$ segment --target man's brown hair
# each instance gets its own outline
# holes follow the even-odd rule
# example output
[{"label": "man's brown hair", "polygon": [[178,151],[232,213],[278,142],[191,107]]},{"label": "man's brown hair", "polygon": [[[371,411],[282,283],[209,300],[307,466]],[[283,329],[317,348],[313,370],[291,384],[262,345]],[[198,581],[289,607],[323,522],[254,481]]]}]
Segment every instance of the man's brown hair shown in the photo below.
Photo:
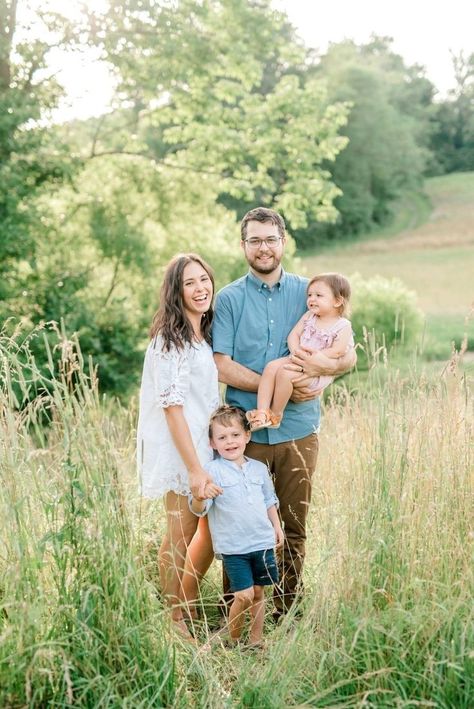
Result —
[{"label": "man's brown hair", "polygon": [[285,227],[285,223],[281,215],[271,209],[263,207],[257,207],[246,213],[241,222],[240,229],[241,227],[241,240],[244,241],[247,237],[247,226],[249,221],[257,221],[262,223],[269,222],[277,226],[280,237],[285,238],[286,234]]}]

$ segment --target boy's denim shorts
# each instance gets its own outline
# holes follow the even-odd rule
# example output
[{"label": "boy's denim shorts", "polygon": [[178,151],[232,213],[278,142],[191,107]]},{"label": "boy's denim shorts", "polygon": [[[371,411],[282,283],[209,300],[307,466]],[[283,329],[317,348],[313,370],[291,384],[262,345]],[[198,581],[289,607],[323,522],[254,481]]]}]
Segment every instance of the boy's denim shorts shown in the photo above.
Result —
[{"label": "boy's denim shorts", "polygon": [[237,592],[251,587],[255,585],[261,586],[272,585],[278,583],[279,577],[276,563],[275,554],[273,549],[267,549],[241,554],[222,554],[222,558],[225,571],[229,579],[231,592]]}]

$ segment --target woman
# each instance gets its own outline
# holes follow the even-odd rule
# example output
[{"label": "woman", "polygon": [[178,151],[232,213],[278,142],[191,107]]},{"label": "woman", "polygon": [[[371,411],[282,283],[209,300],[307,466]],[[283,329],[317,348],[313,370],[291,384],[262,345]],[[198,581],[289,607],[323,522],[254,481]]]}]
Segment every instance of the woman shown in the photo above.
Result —
[{"label": "woman", "polygon": [[[164,497],[166,516],[166,533],[159,551],[159,566],[162,589],[175,627],[182,636],[191,637],[183,618],[182,579],[187,548],[196,531],[198,518],[189,510],[187,495],[190,491],[199,499],[212,498],[221,492],[201,466],[213,458],[208,439],[209,416],[218,404],[218,380],[210,343],[214,281],[210,267],[197,254],[181,254],[172,259],[166,270],[160,296],[160,307],[154,316],[150,332],[151,340],[146,353],[140,395],[140,409],[137,436],[137,453],[142,495],[154,499]],[[199,546],[192,558],[203,559],[203,568],[194,570],[200,576],[206,570],[213,553],[208,528],[200,527]]]}]

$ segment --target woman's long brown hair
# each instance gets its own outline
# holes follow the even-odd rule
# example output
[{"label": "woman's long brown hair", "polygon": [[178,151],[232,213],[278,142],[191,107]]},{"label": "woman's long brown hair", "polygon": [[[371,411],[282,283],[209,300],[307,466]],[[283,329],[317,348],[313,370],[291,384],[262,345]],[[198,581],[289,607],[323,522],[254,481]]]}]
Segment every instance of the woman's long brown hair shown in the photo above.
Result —
[{"label": "woman's long brown hair", "polygon": [[[160,305],[153,318],[149,337],[154,338],[158,333],[162,337],[164,350],[169,351],[172,346],[179,350],[183,349],[186,344],[192,344],[195,340],[193,328],[186,314],[183,301],[183,273],[185,268],[189,263],[196,262],[206,271],[211,281],[214,295],[214,277],[212,269],[201,257],[193,253],[176,255],[167,266],[160,292]],[[201,326],[204,339],[211,344],[211,326],[213,314],[212,302],[209,310],[202,315]]]}]

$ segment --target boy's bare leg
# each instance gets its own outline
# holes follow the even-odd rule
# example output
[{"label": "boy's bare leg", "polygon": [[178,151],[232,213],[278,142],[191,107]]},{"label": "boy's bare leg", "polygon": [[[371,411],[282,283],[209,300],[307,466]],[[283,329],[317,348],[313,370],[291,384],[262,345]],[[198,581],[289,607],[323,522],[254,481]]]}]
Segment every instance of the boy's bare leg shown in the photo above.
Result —
[{"label": "boy's bare leg", "polygon": [[[273,400],[277,375],[280,369],[286,364],[290,363],[289,357],[284,357],[272,361],[267,364],[263,372],[259,383],[257,399],[257,409],[269,409]],[[296,376],[294,371],[286,370],[294,377]]]},{"label": "boy's bare leg", "polygon": [[285,408],[293,393],[293,380],[299,375],[293,371],[285,369],[281,366],[280,366],[276,374],[275,378],[273,399],[271,403],[272,412],[277,415],[282,415]]},{"label": "boy's bare leg", "polygon": [[237,641],[241,636],[245,618],[245,613],[252,604],[254,599],[254,587],[250,587],[234,593],[234,600],[230,609],[229,616],[229,630],[232,640]]},{"label": "boy's bare leg", "polygon": [[264,587],[255,585],[253,588],[254,594],[253,602],[250,609],[251,617],[251,623],[249,639],[251,644],[255,644],[259,643],[262,637],[263,631],[264,620],[265,604]]}]

